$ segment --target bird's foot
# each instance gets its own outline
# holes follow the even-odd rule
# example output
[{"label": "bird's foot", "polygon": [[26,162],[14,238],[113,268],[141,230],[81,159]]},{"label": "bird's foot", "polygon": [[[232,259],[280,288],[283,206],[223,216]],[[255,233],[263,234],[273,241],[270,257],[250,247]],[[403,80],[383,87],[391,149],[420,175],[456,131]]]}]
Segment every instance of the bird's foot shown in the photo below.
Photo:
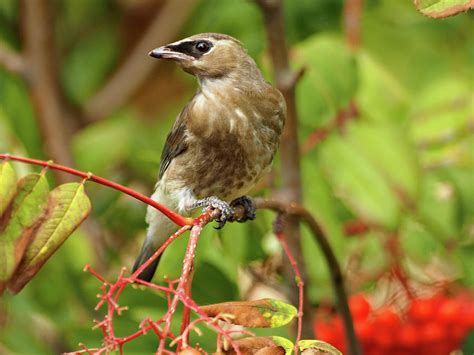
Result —
[{"label": "bird's foot", "polygon": [[216,220],[218,224],[217,229],[221,229],[225,225],[227,221],[233,221],[234,212],[230,205],[226,202],[222,200],[215,196],[211,196],[197,201],[193,203],[192,208],[196,208],[203,207],[203,213],[207,208],[216,209],[220,211],[220,215]]},{"label": "bird's foot", "polygon": [[242,216],[238,218],[232,220],[240,223],[244,222],[248,220],[254,220],[256,217],[256,205],[253,199],[248,196],[242,196],[230,202],[230,206],[234,209],[238,207],[243,207],[244,211],[243,216]]}]

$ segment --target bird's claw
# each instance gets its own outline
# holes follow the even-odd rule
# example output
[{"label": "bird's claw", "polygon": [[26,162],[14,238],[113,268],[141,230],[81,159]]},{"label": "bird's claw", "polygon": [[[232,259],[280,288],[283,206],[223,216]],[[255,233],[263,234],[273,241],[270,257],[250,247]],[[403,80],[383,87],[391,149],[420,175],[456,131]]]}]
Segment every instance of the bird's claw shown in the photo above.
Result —
[{"label": "bird's claw", "polygon": [[234,220],[240,223],[244,222],[248,220],[254,220],[256,217],[256,207],[255,203],[253,199],[247,196],[242,196],[230,202],[230,206],[234,209],[239,206],[243,207],[245,212],[243,216],[238,218]]},{"label": "bird's claw", "polygon": [[227,221],[233,221],[234,212],[230,205],[226,202],[222,200],[215,196],[211,196],[201,200],[199,200],[192,206],[195,208],[200,207],[204,207],[203,212],[209,208],[220,211],[220,214],[216,221],[219,225],[215,229],[221,229],[225,225]]}]

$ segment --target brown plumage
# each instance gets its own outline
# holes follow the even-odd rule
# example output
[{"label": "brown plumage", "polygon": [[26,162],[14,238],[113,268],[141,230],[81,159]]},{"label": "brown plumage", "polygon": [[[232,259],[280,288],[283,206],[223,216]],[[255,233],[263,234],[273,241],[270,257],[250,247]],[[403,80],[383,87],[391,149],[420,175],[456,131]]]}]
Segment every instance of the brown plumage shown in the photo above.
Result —
[{"label": "brown plumage", "polygon": [[[244,204],[249,209],[249,200],[241,197],[251,189],[267,172],[277,149],[286,114],[285,102],[280,92],[265,81],[255,63],[238,40],[224,34],[202,33],[153,50],[150,55],[154,57],[174,60],[187,72],[197,77],[200,85],[199,90],[178,116],[168,136],[162,155],[158,182],[151,198],[182,214],[189,214],[197,207],[210,206],[222,210],[220,227],[230,218],[232,213],[229,205]],[[169,220],[150,206],[147,215],[148,229],[146,239],[141,252],[134,266],[134,271],[146,261],[176,228]],[[152,280],[158,261],[140,274],[141,279]],[[249,210],[249,219],[254,218],[254,211]]]}]

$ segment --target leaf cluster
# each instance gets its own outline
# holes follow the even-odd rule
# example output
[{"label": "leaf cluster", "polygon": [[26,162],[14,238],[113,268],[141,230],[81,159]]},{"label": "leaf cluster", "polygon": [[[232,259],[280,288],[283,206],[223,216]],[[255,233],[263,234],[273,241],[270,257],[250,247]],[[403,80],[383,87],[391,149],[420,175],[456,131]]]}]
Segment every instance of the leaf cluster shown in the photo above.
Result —
[{"label": "leaf cluster", "polygon": [[1,162],[0,167],[0,256],[0,296],[6,288],[17,294],[31,280],[44,264],[66,240],[90,213],[91,205],[89,200],[84,191],[83,183],[69,183],[61,185],[50,191],[44,174],[29,174],[18,180],[15,171],[9,162]]}]

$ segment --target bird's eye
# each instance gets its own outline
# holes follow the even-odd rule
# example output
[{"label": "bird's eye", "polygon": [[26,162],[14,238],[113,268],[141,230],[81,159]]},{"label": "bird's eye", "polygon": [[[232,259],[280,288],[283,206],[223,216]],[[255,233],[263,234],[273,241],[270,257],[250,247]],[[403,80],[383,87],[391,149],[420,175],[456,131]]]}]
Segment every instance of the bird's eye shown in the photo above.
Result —
[{"label": "bird's eye", "polygon": [[200,41],[196,43],[195,48],[199,51],[203,53],[205,53],[209,51],[211,47],[210,43],[209,43],[205,41]]}]

